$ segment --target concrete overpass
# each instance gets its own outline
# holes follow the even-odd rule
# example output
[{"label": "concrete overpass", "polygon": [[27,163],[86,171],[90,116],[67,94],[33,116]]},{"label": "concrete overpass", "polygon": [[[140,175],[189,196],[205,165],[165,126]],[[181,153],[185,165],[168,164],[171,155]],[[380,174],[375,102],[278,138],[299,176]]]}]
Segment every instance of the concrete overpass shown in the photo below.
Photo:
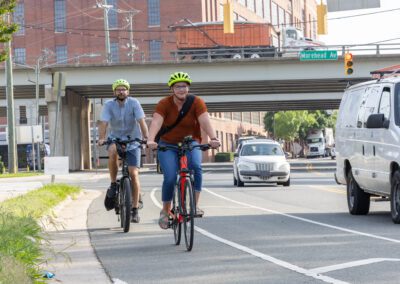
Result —
[{"label": "concrete overpass", "polygon": [[[235,61],[231,60],[210,62],[206,61],[175,63],[140,63],[85,66],[56,66],[42,69],[40,75],[40,97],[44,99],[45,85],[52,86],[54,72],[61,71],[66,73],[66,95],[63,99],[59,123],[55,126],[56,106],[56,97],[49,91],[46,96],[50,128],[50,143],[57,143],[57,155],[70,156],[70,170],[79,170],[91,167],[90,139],[89,128],[90,98],[108,98],[112,96],[111,85],[115,79],[124,78],[132,82],[133,95],[139,99],[148,114],[152,113],[154,106],[159,99],[169,94],[166,83],[171,73],[182,70],[190,73],[193,80],[192,92],[204,98],[211,112],[277,111],[282,110],[311,109],[333,109],[338,108],[343,91],[347,85],[370,79],[370,71],[392,65],[398,62],[400,58],[398,55],[361,55],[354,58],[354,75],[345,77],[342,58],[337,61],[313,61],[301,62],[296,58],[265,58]],[[34,98],[34,84],[27,84],[29,79],[35,79],[32,69],[15,68],[14,73],[15,98]],[[5,75],[2,71],[0,78],[0,101],[5,99]],[[56,127],[62,131],[57,131],[57,138],[52,135]]]},{"label": "concrete overpass", "polygon": [[[298,109],[330,109],[338,107],[343,90],[348,84],[352,84],[370,79],[370,71],[392,65],[400,60],[400,55],[359,55],[354,58],[354,74],[350,76],[344,76],[343,60],[333,61],[300,61],[296,58],[265,58],[235,61],[231,60],[207,61],[198,61],[178,63],[140,63],[82,66],[56,66],[42,69],[40,75],[40,97],[44,98],[44,85],[52,85],[52,76],[55,71],[62,71],[67,73],[67,89],[82,97],[89,98],[106,98],[112,96],[110,84],[117,78],[125,78],[132,82],[133,95],[138,98],[143,105],[147,113],[151,112],[155,103],[169,92],[166,82],[172,72],[183,70],[189,73],[193,79],[192,92],[203,97],[207,103],[210,112],[231,111],[272,111]],[[32,69],[16,68],[14,72],[15,98],[34,98],[34,84],[27,82],[35,77]],[[5,98],[5,79],[3,71],[0,75],[0,100]]]}]

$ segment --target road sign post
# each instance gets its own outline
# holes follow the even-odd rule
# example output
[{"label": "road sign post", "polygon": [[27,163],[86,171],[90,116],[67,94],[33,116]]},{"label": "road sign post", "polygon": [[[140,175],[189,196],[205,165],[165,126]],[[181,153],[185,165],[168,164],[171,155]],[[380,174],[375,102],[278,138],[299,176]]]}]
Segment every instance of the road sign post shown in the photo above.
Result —
[{"label": "road sign post", "polygon": [[299,57],[300,61],[311,61],[330,60],[338,60],[338,54],[336,50],[304,50],[299,53]]}]

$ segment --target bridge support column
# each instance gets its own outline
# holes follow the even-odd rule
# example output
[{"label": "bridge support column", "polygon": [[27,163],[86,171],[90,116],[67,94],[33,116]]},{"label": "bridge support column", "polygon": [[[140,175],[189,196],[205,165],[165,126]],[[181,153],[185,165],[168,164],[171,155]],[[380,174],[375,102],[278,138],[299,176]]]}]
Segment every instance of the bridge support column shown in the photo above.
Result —
[{"label": "bridge support column", "polygon": [[69,156],[69,170],[73,171],[77,171],[85,169],[91,169],[91,160],[89,126],[89,121],[90,105],[88,100],[69,90],[67,90],[65,95],[62,99],[61,107],[58,119],[57,134],[57,139],[54,139],[55,122],[57,102],[51,91],[46,95],[46,99],[48,106],[50,143],[57,143],[56,156]]}]

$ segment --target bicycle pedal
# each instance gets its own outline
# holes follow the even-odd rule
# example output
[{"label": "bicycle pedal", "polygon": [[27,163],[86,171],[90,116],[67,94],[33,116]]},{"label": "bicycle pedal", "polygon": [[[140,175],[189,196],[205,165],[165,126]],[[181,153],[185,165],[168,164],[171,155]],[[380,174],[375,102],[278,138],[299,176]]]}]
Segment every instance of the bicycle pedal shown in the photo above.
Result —
[{"label": "bicycle pedal", "polygon": [[194,217],[197,218],[202,218],[203,216],[203,214],[195,214]]}]

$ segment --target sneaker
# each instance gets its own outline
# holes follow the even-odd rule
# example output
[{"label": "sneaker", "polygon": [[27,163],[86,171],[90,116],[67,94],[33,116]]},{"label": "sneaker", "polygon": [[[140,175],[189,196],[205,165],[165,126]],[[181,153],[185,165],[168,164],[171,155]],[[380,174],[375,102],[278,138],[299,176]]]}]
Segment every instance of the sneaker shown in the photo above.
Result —
[{"label": "sneaker", "polygon": [[201,216],[205,215],[204,214],[204,210],[201,209],[197,207],[196,210],[196,215]]},{"label": "sneaker", "polygon": [[107,197],[112,198],[114,198],[116,196],[117,188],[117,184],[116,182],[112,182],[110,186],[107,191]]},{"label": "sneaker", "polygon": [[139,202],[138,207],[140,209],[144,208],[143,207],[143,204],[142,195],[142,194],[139,195],[139,199],[138,204]]},{"label": "sneaker", "polygon": [[139,223],[140,222],[140,218],[138,212],[138,208],[132,208],[131,213],[131,222],[135,223]]}]

